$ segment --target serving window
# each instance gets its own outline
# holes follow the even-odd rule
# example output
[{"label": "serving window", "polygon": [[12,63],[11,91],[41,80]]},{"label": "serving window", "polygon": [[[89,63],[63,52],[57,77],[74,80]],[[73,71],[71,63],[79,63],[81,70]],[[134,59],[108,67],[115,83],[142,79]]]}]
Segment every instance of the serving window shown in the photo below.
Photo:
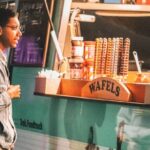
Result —
[{"label": "serving window", "polygon": [[96,38],[103,37],[109,38],[116,37],[121,37],[125,38],[127,37],[131,39],[130,56],[130,61],[134,60],[133,54],[133,51],[137,51],[139,56],[139,59],[145,62],[143,64],[142,66],[143,70],[150,70],[150,61],[149,57],[150,53],[149,48],[150,50],[150,30],[149,25],[150,27],[150,21],[149,16],[137,17],[133,17],[109,16],[102,16],[94,14],[96,16],[96,20],[95,22],[91,24],[92,23],[81,22],[80,25],[81,29],[81,33],[84,38],[84,40],[95,40]]}]

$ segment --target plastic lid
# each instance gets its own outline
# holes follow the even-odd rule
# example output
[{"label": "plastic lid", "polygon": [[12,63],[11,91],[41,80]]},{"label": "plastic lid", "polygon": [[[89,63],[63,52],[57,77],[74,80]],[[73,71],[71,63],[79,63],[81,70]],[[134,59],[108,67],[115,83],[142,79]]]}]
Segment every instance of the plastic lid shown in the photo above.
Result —
[{"label": "plastic lid", "polygon": [[94,63],[94,59],[86,59],[86,64],[88,65],[92,65],[93,67]]},{"label": "plastic lid", "polygon": [[85,45],[95,45],[95,41],[84,41]]},{"label": "plastic lid", "polygon": [[79,36],[78,36],[71,37],[71,40],[75,40],[78,41],[76,40],[83,41],[83,37]]},{"label": "plastic lid", "polygon": [[69,58],[69,63],[83,63],[84,61],[84,59],[82,58],[71,58],[70,60]]}]

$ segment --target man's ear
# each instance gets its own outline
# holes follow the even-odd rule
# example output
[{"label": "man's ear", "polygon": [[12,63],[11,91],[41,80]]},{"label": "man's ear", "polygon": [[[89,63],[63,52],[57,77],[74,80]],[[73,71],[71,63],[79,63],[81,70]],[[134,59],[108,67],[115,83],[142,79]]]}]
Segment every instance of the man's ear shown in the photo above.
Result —
[{"label": "man's ear", "polygon": [[2,27],[0,25],[0,37],[2,34]]}]

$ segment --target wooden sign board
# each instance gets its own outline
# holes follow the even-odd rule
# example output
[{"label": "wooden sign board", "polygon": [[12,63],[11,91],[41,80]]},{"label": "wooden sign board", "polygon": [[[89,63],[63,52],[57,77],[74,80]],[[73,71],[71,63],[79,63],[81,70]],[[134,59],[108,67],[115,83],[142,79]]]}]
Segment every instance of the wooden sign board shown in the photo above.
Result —
[{"label": "wooden sign board", "polygon": [[106,77],[102,77],[98,78],[89,82],[83,87],[81,92],[81,96],[86,97],[94,98],[98,98],[110,100],[124,101],[127,102],[131,100],[131,93],[124,83],[118,81],[114,79]]}]

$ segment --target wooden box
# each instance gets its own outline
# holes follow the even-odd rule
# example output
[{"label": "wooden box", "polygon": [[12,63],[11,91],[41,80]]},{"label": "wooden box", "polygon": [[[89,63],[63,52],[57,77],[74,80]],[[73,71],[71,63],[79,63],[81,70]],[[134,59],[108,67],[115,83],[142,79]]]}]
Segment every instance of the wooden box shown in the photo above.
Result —
[{"label": "wooden box", "polygon": [[81,96],[81,91],[83,87],[87,82],[88,84],[88,81],[82,80],[67,79],[62,79],[61,84],[60,90],[61,88],[60,93],[64,95],[75,96],[79,96],[77,97]]},{"label": "wooden box", "polygon": [[141,103],[150,104],[150,83],[127,83],[126,85],[129,90],[131,91],[132,95],[132,101]]},{"label": "wooden box", "polygon": [[60,86],[61,80],[60,78],[54,79],[50,79],[43,77],[36,77],[35,82],[35,92],[45,94],[59,94],[60,92]]}]

